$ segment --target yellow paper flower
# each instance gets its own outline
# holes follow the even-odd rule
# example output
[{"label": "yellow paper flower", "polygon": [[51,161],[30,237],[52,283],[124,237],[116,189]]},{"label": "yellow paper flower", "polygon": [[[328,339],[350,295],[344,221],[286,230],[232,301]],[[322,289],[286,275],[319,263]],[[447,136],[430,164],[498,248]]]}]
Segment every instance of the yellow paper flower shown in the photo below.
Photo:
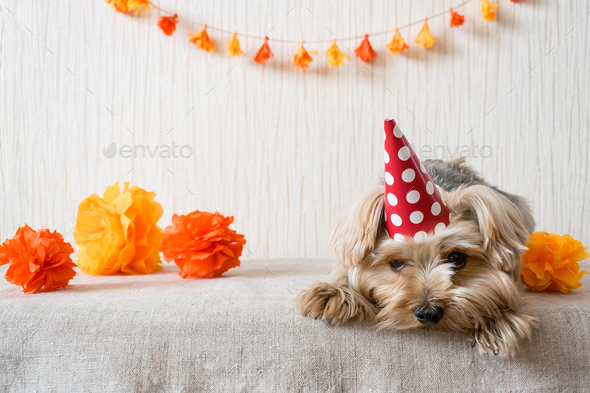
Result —
[{"label": "yellow paper flower", "polygon": [[487,21],[491,21],[495,20],[496,16],[495,11],[499,6],[499,4],[493,4],[491,3],[487,0],[481,0],[481,10],[483,19]]},{"label": "yellow paper flower", "polygon": [[128,2],[128,10],[131,11],[135,11],[135,15],[138,15],[143,5],[143,10],[142,15],[144,15],[146,11],[154,7],[149,0],[127,0]]},{"label": "yellow paper flower", "polygon": [[582,285],[579,281],[584,274],[589,274],[585,271],[581,271],[578,262],[588,258],[590,254],[585,252],[586,248],[583,244],[567,234],[563,236],[541,232],[536,232],[531,234],[527,244],[528,250],[523,254],[522,263],[521,279],[530,290],[535,292],[546,291],[569,293],[571,289],[576,289]]},{"label": "yellow paper flower", "polygon": [[332,43],[328,49],[325,53],[327,57],[327,62],[328,66],[337,68],[344,63],[344,59],[348,59],[350,62],[350,58],[341,51],[336,44],[336,40],[333,39]]},{"label": "yellow paper flower", "polygon": [[121,272],[129,274],[147,274],[161,268],[159,254],[163,231],[156,225],[163,213],[161,205],[154,201],[155,193],[146,191],[136,186],[130,187],[127,181],[121,194],[118,182],[107,189],[102,198],[95,193],[80,203],[76,220],[76,225],[73,235],[76,242],[80,248],[77,254],[77,265],[84,272],[91,275],[109,275]]}]

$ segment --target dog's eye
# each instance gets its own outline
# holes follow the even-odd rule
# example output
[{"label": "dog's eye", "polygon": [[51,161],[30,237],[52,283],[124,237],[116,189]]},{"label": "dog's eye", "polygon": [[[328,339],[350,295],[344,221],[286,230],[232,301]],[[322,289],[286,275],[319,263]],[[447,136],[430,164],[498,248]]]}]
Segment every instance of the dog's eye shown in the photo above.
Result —
[{"label": "dog's eye", "polygon": [[467,260],[467,256],[465,253],[454,251],[456,252],[452,252],[448,255],[447,259],[449,263],[453,264],[453,269],[455,270],[459,270],[463,268],[466,264]]},{"label": "dog's eye", "polygon": [[405,265],[405,261],[399,259],[396,259],[389,261],[389,265],[393,271],[398,271]]}]

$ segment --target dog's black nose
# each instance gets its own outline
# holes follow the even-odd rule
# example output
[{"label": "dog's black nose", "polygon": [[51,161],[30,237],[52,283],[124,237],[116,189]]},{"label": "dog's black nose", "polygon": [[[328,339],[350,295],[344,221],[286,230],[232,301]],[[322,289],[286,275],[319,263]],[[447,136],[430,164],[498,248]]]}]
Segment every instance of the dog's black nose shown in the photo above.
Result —
[{"label": "dog's black nose", "polygon": [[429,326],[433,325],[437,323],[442,319],[444,312],[443,308],[439,307],[425,306],[418,306],[415,310],[414,314],[420,323],[425,324],[423,325]]}]

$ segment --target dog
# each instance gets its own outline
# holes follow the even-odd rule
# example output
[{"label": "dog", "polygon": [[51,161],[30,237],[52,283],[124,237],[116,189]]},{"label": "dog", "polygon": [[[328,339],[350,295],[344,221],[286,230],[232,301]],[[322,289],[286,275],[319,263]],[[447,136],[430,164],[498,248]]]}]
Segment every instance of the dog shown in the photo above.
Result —
[{"label": "dog", "polygon": [[524,198],[504,192],[488,184],[460,159],[450,162],[427,160],[422,162],[452,214],[448,226],[443,230],[420,241],[409,238],[399,241],[393,240],[386,231],[383,218],[385,193],[383,184],[370,188],[338,220],[331,233],[331,245],[339,260],[331,273],[330,281],[317,283],[296,297],[297,310],[303,315],[337,325],[349,320],[374,321],[379,329],[399,330],[417,328],[439,328],[465,332],[472,338],[472,344],[480,353],[511,357],[516,354],[521,340],[529,338],[538,321],[534,312],[523,306],[519,281],[522,254],[527,240],[535,225],[531,210]]}]

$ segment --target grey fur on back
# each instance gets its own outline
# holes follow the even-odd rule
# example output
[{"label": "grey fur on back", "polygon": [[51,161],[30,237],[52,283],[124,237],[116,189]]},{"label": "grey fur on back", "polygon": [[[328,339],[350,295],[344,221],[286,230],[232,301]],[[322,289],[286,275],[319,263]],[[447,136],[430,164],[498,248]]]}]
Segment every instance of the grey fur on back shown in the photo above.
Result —
[{"label": "grey fur on back", "polygon": [[496,187],[490,185],[481,178],[478,174],[465,164],[465,161],[462,157],[451,162],[447,162],[440,160],[424,160],[422,162],[428,173],[436,185],[448,192],[456,191],[461,186],[484,185],[505,196],[513,202],[519,210],[523,217],[526,227],[530,232],[534,231],[535,222],[530,208],[525,198],[504,192]]}]

